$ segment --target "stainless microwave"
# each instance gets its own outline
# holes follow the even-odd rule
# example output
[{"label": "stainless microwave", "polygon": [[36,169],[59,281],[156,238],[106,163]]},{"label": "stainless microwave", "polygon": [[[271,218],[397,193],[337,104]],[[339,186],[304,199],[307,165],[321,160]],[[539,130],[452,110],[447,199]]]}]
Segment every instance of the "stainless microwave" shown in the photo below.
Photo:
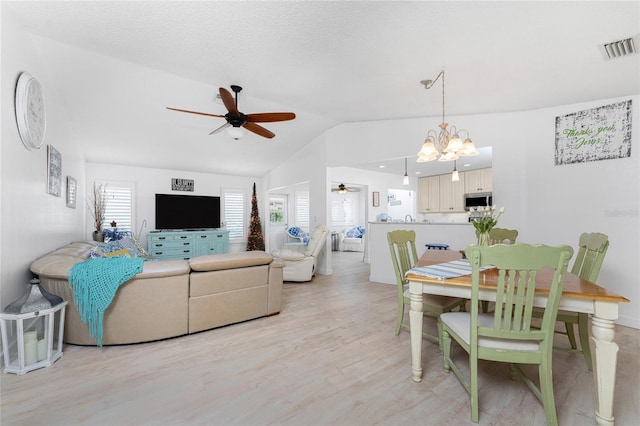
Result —
[{"label": "stainless microwave", "polygon": [[464,207],[467,212],[472,208],[485,207],[493,205],[492,194],[491,192],[483,192],[485,193],[480,193],[464,194]]}]

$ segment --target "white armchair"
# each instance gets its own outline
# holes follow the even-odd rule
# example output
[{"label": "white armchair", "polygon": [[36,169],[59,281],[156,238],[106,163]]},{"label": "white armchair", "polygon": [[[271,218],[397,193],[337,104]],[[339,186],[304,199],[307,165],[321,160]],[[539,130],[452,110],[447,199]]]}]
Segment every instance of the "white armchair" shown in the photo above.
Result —
[{"label": "white armchair", "polygon": [[304,252],[284,248],[272,252],[273,256],[280,259],[284,262],[285,266],[283,270],[283,281],[288,281],[301,282],[310,281],[315,273],[317,266],[317,257],[325,245],[326,239],[329,233],[329,229],[324,225],[318,225],[312,232],[308,243]]},{"label": "white armchair", "polygon": [[350,227],[341,232],[339,236],[339,251],[349,251],[364,252],[365,242],[365,229],[360,226],[353,226],[355,227]]}]

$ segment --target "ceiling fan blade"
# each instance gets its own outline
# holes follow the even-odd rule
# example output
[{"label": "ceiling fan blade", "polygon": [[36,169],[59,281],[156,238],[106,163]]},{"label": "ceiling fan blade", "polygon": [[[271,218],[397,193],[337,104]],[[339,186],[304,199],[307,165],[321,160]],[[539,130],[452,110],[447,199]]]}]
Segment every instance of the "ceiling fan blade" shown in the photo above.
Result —
[{"label": "ceiling fan blade", "polygon": [[214,114],[201,112],[187,110],[174,108],[170,107],[165,107],[170,110],[188,113],[214,117],[225,118],[225,116],[223,115]]},{"label": "ceiling fan blade", "polygon": [[360,188],[350,187],[348,187],[347,190],[349,192],[360,192],[361,190]]},{"label": "ceiling fan blade", "polygon": [[276,135],[274,133],[259,125],[254,123],[248,122],[244,124],[245,128],[250,131],[266,138],[272,138]]},{"label": "ceiling fan blade", "polygon": [[293,120],[296,116],[295,113],[289,112],[273,112],[271,113],[255,113],[247,115],[247,121],[256,123],[265,122],[273,122]]},{"label": "ceiling fan blade", "polygon": [[238,115],[239,113],[232,94],[229,91],[222,87],[220,87],[219,90],[220,95],[225,106],[228,111],[234,114]]},{"label": "ceiling fan blade", "polygon": [[209,135],[211,135],[215,134],[219,132],[225,128],[229,127],[230,125],[231,124],[227,122],[221,126],[209,133]]}]

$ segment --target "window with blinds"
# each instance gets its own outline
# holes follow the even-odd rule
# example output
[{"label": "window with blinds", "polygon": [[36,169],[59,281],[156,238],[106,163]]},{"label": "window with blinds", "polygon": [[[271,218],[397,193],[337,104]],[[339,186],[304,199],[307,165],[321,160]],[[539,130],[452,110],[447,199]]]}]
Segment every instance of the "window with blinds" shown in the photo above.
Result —
[{"label": "window with blinds", "polygon": [[226,228],[229,232],[229,238],[230,242],[244,241],[246,234],[246,215],[245,202],[246,196],[244,192],[240,190],[222,190],[223,206],[223,215]]},{"label": "window with blinds", "polygon": [[340,199],[333,199],[331,206],[332,225],[337,226],[345,226],[353,224],[353,199],[350,197],[340,197]]},{"label": "window with blinds", "polygon": [[125,230],[133,232],[133,212],[134,182],[128,182],[96,181],[95,185],[103,185],[104,191],[106,195],[106,204],[103,222],[103,229],[111,227],[111,222],[115,221],[119,230]]},{"label": "window with blinds", "polygon": [[309,229],[310,222],[309,217],[310,213],[309,204],[309,191],[295,191],[295,225],[301,228],[305,229]]}]

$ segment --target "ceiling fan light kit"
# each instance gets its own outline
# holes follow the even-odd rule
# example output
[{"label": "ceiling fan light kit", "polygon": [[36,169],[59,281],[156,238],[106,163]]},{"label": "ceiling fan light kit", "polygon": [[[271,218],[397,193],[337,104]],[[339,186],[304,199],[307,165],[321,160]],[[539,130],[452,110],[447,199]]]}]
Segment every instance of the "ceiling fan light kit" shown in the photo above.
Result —
[{"label": "ceiling fan light kit", "polygon": [[332,192],[335,192],[339,194],[344,194],[348,192],[360,192],[360,188],[354,187],[347,187],[342,183],[336,188],[332,188]]},{"label": "ceiling fan light kit", "polygon": [[[434,80],[423,80],[419,83],[424,85],[425,89],[430,89],[438,79],[442,78],[442,122],[439,126],[439,130],[430,129],[418,154],[417,162],[428,162],[438,159],[438,161],[453,161],[462,156],[471,156],[478,155],[478,152],[470,138],[468,131],[463,129],[458,130],[454,125],[449,128],[449,124],[445,120],[445,72],[443,69]],[[461,134],[465,136],[463,141]]]},{"label": "ceiling fan light kit", "polygon": [[235,84],[230,86],[235,95],[235,100],[229,91],[222,87],[219,88],[219,95],[224,105],[228,112],[224,115],[213,114],[169,107],[167,109],[175,111],[221,118],[225,118],[227,122],[209,133],[209,135],[216,134],[226,128],[228,133],[233,139],[238,140],[244,135],[246,130],[250,131],[258,135],[269,139],[275,137],[274,133],[256,123],[286,121],[295,119],[295,113],[291,112],[280,112],[262,113],[244,114],[238,110],[238,94],[243,88]]}]

